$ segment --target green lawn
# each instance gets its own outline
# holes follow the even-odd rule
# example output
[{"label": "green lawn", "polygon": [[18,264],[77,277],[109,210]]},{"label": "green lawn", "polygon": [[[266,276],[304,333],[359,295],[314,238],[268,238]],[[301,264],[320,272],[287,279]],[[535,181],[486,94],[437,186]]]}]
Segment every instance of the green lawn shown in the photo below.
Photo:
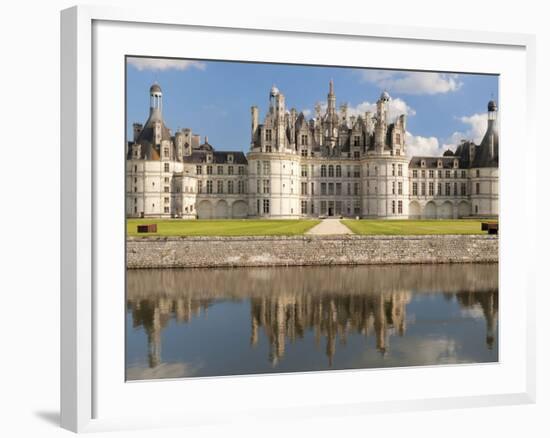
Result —
[{"label": "green lawn", "polygon": [[[249,219],[237,220],[181,220],[159,219],[127,219],[127,234],[130,236],[246,236],[301,235],[320,222],[319,220],[253,220]],[[158,233],[137,233],[137,224],[152,224],[157,224]]]},{"label": "green lawn", "polygon": [[481,220],[470,219],[444,220],[367,220],[342,220],[342,222],[356,234],[369,235],[422,235],[445,234],[486,234],[486,232],[481,230]]}]

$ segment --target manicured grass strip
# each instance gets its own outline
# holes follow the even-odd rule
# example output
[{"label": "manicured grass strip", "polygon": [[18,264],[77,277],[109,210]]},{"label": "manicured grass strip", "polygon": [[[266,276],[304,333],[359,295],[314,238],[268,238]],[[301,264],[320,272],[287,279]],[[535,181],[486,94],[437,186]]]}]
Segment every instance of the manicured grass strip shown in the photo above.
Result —
[{"label": "manicured grass strip", "polygon": [[481,228],[481,220],[465,219],[447,220],[366,220],[342,220],[342,222],[356,234],[367,235],[424,235],[447,234],[487,234]]},{"label": "manicured grass strip", "polygon": [[[283,236],[301,235],[319,223],[319,220],[253,220],[249,219],[237,220],[176,220],[168,219],[127,219],[127,235],[132,236],[270,236],[279,235]],[[137,224],[152,224],[157,224],[157,233],[137,233]]]}]

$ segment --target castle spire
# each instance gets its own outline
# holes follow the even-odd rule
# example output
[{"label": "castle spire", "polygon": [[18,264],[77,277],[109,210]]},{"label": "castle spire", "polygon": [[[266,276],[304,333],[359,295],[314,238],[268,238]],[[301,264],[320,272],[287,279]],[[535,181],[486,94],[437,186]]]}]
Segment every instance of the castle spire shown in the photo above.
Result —
[{"label": "castle spire", "polygon": [[334,86],[333,81],[334,80],[330,79],[329,84],[329,92],[327,96],[327,112],[330,114],[335,114],[336,110],[336,97],[334,93]]}]

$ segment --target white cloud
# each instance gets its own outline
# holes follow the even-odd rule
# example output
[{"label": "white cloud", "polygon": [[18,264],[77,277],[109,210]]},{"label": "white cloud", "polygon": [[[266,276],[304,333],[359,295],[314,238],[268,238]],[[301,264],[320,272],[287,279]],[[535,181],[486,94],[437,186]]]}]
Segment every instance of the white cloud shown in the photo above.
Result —
[{"label": "white cloud", "polygon": [[197,61],[182,60],[176,59],[150,58],[133,58],[128,58],[128,63],[140,71],[147,70],[154,71],[177,70],[183,71],[192,68],[203,70],[207,67],[204,63]]},{"label": "white cloud", "polygon": [[309,118],[311,116],[312,112],[310,109],[304,109],[301,111],[306,118]]},{"label": "white cloud", "polygon": [[440,146],[438,139],[435,137],[430,137],[416,136],[407,131],[406,135],[407,155],[410,156],[439,156],[446,150],[445,145]]},{"label": "white cloud", "polygon": [[371,70],[362,71],[362,77],[364,81],[374,84],[381,88],[386,89],[390,92],[417,95],[426,94],[430,95],[457,91],[462,85],[457,74],[452,74],[428,72],[402,72]]},{"label": "white cloud", "polygon": [[464,140],[470,140],[477,144],[480,143],[487,129],[487,113],[477,113],[472,115],[459,117],[458,119],[468,127],[463,131],[456,131],[447,138],[444,145],[447,148],[455,149],[457,145],[461,143]]}]

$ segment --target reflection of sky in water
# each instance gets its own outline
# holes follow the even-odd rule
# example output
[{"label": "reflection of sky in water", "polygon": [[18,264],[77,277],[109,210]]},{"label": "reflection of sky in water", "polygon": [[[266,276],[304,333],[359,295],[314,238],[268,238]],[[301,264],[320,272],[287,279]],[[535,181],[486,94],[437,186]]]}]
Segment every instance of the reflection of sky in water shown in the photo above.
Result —
[{"label": "reflection of sky in water", "polygon": [[[145,379],[362,368],[484,362],[498,361],[497,315],[498,299],[496,288],[498,284],[498,265],[488,265],[489,278],[494,275],[494,289],[475,290],[477,272],[470,272],[463,266],[455,273],[452,267],[433,271],[426,283],[427,293],[418,283],[408,290],[402,282],[415,269],[422,270],[426,267],[408,267],[406,271],[381,271],[381,278],[372,275],[373,268],[368,268],[368,278],[377,284],[377,291],[367,290],[362,282],[361,268],[329,268],[332,282],[327,291],[319,291],[314,279],[328,285],[314,268],[283,268],[293,270],[300,269],[292,284],[303,275],[308,280],[293,289],[289,286],[261,291],[261,287],[250,287],[251,277],[265,285],[274,284],[284,271],[276,272],[236,269],[222,272],[221,284],[227,284],[235,276],[241,279],[242,287],[236,295],[224,297],[225,291],[200,292],[179,276],[158,291],[158,278],[151,277],[151,294],[146,287],[128,292],[126,363],[128,380]],[[350,271],[355,278],[349,292],[338,289],[340,283],[348,285]],[[338,269],[347,280],[339,282]],[[143,286],[143,276],[138,283]]]}]

